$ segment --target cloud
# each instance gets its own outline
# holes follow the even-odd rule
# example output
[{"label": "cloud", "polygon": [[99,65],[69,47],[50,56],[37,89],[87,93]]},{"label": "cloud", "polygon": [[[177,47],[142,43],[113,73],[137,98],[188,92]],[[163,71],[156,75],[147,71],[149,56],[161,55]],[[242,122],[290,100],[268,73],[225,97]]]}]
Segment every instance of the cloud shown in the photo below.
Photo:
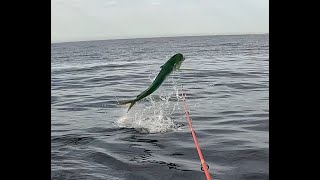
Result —
[{"label": "cloud", "polygon": [[152,5],[160,5],[160,3],[158,2],[152,2]]}]

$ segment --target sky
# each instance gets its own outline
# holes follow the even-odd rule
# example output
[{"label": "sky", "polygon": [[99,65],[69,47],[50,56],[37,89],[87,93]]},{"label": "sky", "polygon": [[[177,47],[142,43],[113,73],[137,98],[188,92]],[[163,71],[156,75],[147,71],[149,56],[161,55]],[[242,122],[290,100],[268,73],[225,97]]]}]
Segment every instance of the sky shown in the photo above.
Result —
[{"label": "sky", "polygon": [[224,34],[248,34],[269,33],[269,0],[51,0],[51,42],[65,42],[95,40],[118,39],[154,37],[189,36]]}]

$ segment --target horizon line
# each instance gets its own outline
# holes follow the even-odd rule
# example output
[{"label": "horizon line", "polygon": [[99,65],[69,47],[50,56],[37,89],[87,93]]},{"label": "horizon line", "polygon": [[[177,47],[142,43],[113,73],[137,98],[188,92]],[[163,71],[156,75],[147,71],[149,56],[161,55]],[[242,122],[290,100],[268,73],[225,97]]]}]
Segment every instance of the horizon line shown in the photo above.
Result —
[{"label": "horizon line", "polygon": [[212,36],[225,36],[230,35],[228,36],[237,35],[262,35],[269,34],[269,32],[262,32],[258,33],[233,33],[227,34],[229,33],[224,34],[222,33],[216,34],[198,35],[189,35],[165,36],[159,36],[141,37],[118,38],[100,39],[84,40],[66,41],[61,41],[51,42],[51,44],[68,43],[83,42],[100,41],[118,40],[125,40],[138,39],[142,39],[159,38],[167,38],[184,37],[195,37]]}]

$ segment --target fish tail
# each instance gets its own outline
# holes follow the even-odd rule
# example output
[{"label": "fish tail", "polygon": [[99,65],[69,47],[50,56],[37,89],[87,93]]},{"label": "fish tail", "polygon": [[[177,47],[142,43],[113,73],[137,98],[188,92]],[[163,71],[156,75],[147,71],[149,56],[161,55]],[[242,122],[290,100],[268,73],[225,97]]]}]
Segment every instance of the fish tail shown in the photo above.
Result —
[{"label": "fish tail", "polygon": [[127,111],[128,113],[129,111],[136,102],[136,100],[129,100],[127,101],[119,101],[118,104],[121,105],[129,104],[130,102],[130,105]]}]

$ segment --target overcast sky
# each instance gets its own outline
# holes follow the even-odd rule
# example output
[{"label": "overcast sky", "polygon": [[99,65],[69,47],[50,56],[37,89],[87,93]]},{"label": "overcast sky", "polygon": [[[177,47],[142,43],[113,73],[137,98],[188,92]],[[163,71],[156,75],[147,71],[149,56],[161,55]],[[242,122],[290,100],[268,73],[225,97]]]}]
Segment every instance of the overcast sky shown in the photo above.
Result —
[{"label": "overcast sky", "polygon": [[174,36],[195,35],[230,34],[269,33],[269,0],[51,0],[51,42],[57,42],[113,39],[126,38],[149,37]]}]

